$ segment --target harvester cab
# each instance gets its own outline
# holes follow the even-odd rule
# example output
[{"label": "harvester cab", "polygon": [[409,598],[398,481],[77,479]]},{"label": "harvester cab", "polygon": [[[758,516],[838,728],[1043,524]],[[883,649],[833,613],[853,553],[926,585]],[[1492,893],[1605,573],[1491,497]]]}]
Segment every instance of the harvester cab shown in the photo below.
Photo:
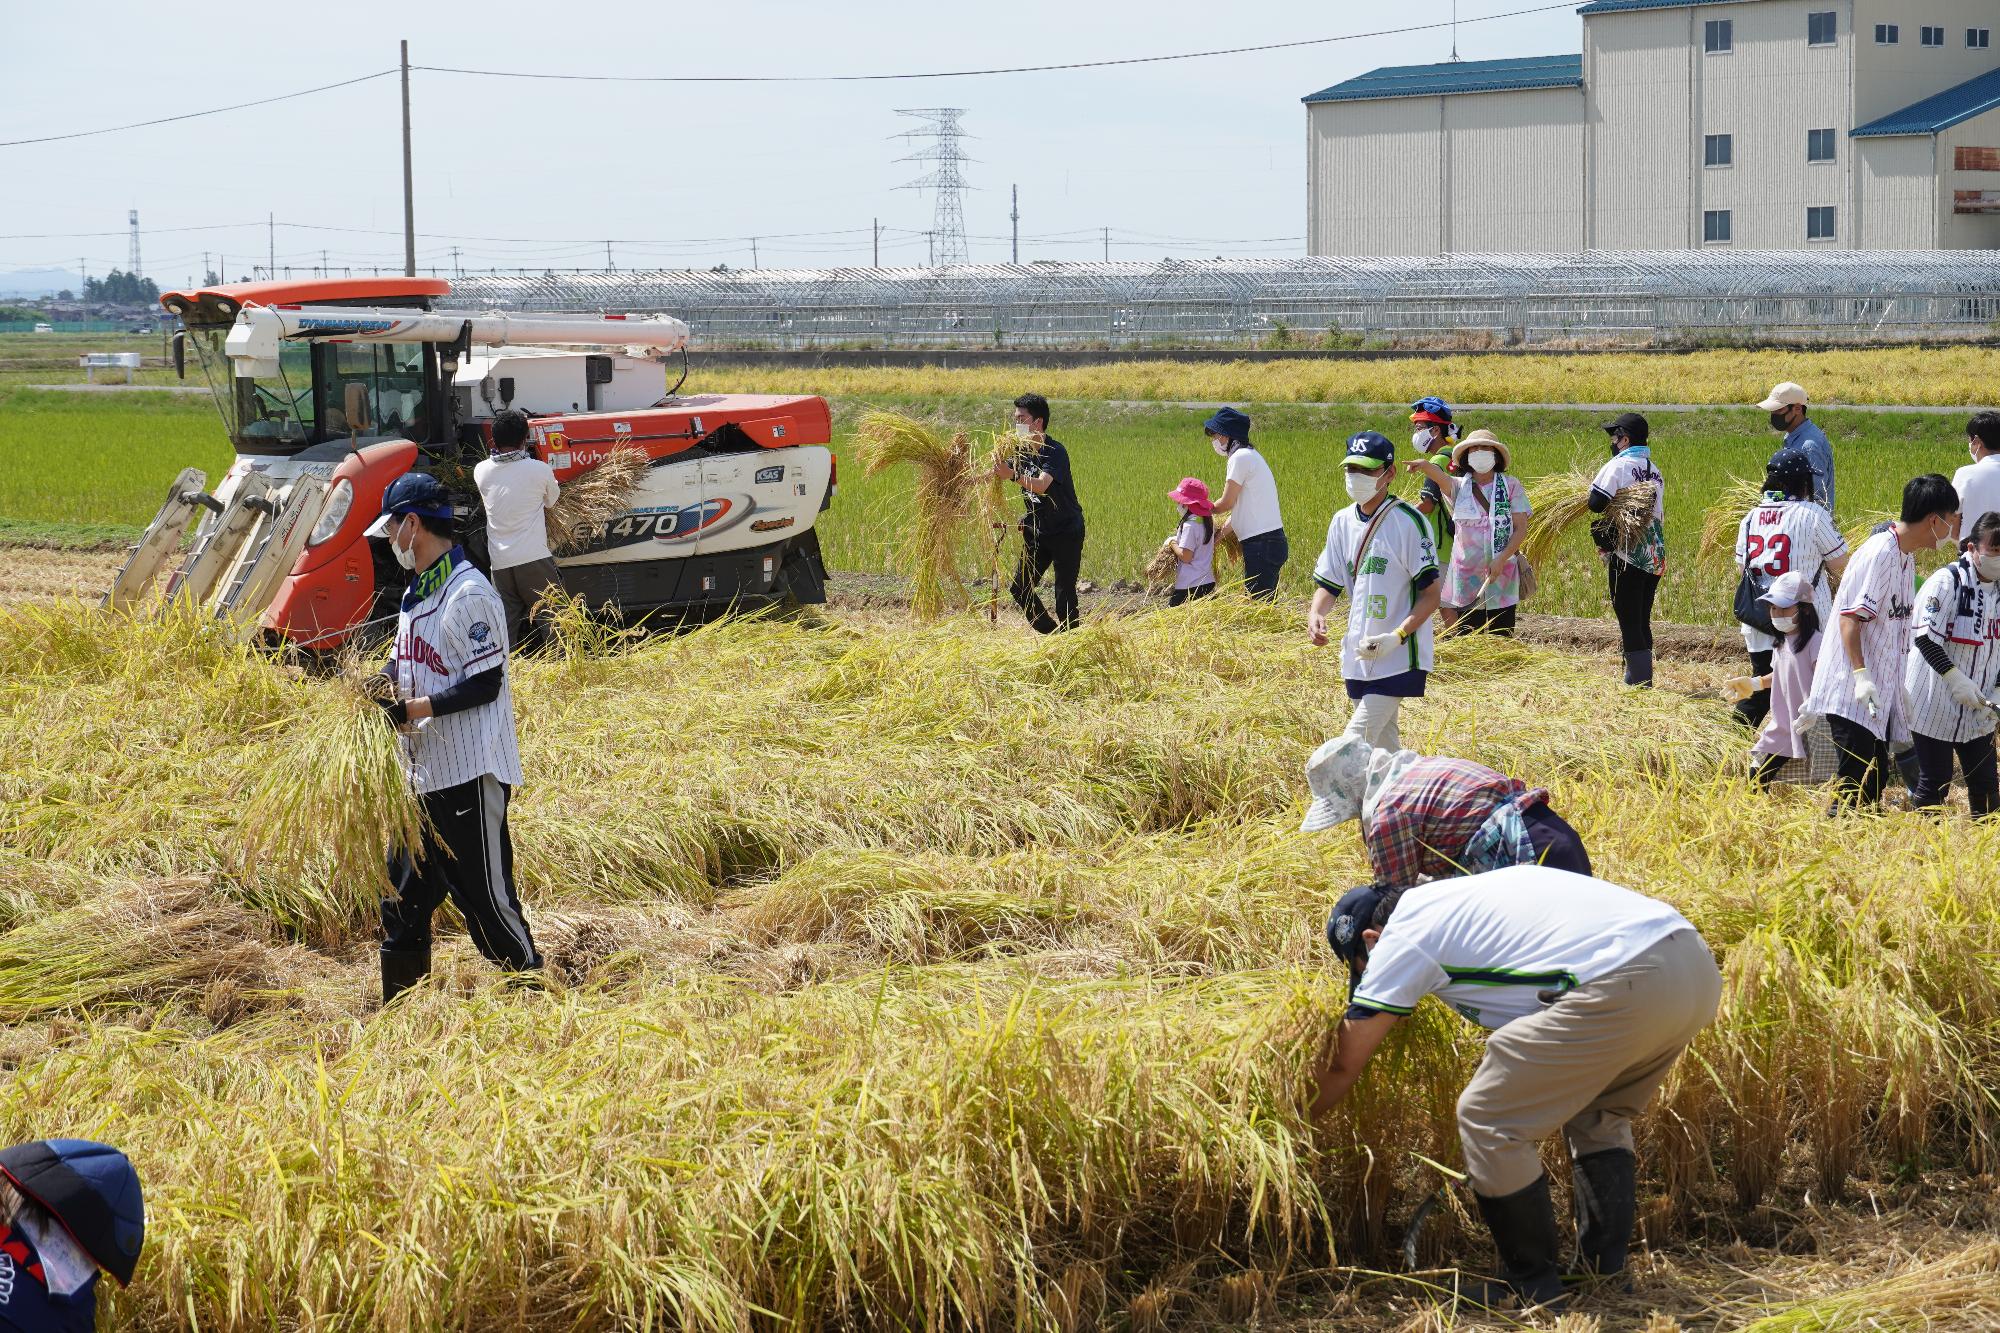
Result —
[{"label": "harvester cab", "polygon": [[270,643],[326,652],[391,618],[407,579],[380,540],[364,536],[390,483],[411,469],[433,472],[453,491],[469,555],[485,565],[484,521],[471,471],[488,450],[492,418],[512,407],[530,416],[530,447],[567,483],[620,449],[642,449],[649,461],[626,512],[572,537],[557,561],[566,587],[595,609],[620,616],[824,600],[825,573],[815,523],[834,493],[830,410],[812,395],[683,395],[667,385],[668,359],[680,353],[683,381],[689,328],[673,317],[536,315],[434,308],[450,287],[442,280],[376,279],[238,285],[163,295],[161,304],[180,318],[237,457],[213,488],[199,468],[184,469],[104,599],[107,607],[137,608],[165,573],[165,601],[184,601]]}]

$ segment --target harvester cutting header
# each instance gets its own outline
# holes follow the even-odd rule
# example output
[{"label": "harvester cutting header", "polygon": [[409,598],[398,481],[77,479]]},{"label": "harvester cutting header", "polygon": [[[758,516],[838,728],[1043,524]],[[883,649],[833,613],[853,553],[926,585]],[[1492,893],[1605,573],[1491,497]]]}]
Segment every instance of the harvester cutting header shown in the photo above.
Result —
[{"label": "harvester cutting header", "polygon": [[191,342],[238,458],[217,486],[195,467],[183,471],[106,597],[108,607],[135,607],[164,571],[167,598],[201,606],[268,641],[327,651],[392,613],[407,579],[381,541],[365,536],[389,484],[412,469],[433,472],[452,489],[469,554],[484,565],[484,521],[470,472],[488,450],[491,419],[511,407],[531,417],[531,447],[565,482],[593,469],[617,448],[641,449],[650,461],[625,513],[575,536],[570,554],[558,558],[566,588],[597,609],[618,615],[823,600],[825,575],[815,527],[835,488],[829,408],[818,396],[684,395],[667,385],[667,357],[687,350],[689,327],[668,316],[540,316],[431,308],[450,288],[443,280],[380,278],[233,285],[163,295],[160,302],[186,326],[175,359],[185,375],[185,346]]}]

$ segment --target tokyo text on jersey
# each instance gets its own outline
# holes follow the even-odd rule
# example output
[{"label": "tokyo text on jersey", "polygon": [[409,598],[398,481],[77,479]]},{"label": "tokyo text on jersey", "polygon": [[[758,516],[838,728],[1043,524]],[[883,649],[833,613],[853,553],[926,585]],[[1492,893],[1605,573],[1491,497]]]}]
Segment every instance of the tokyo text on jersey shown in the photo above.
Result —
[{"label": "tokyo text on jersey", "polygon": [[[426,698],[486,671],[507,671],[506,618],[499,594],[457,546],[413,580],[401,606],[389,668],[400,699]],[[519,785],[521,778],[510,685],[504,677],[496,700],[426,721],[407,738],[405,756],[415,788],[422,793],[469,782],[489,773],[508,786]]]}]

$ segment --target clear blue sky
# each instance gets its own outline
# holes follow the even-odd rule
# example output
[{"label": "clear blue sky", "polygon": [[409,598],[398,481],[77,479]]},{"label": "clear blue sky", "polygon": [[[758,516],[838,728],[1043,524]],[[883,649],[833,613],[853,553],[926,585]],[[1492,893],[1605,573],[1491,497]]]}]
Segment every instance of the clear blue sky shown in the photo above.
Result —
[{"label": "clear blue sky", "polygon": [[[413,77],[418,231],[461,237],[535,238],[536,244],[419,237],[420,265],[449,267],[454,242],[466,267],[599,265],[609,236],[620,266],[750,264],[747,241],[641,247],[637,242],[857,229],[853,235],[760,243],[762,266],[867,263],[870,218],[888,226],[883,263],[924,262],[929,196],[894,188],[924,168],[899,162],[897,107],[962,106],[970,133],[966,213],[973,260],[1005,260],[1009,184],[1020,184],[1023,237],[1087,231],[1069,244],[1024,239],[1022,258],[1099,258],[1095,230],[1236,241],[1175,249],[1134,239],[1113,245],[1113,258],[1299,252],[1304,230],[1304,94],[1376,66],[1445,59],[1451,33],[1441,30],[1291,50],[1115,69],[895,83],[756,85],[626,85],[508,81],[423,72]],[[377,3],[202,9],[120,1],[83,5],[11,5],[0,50],[0,140],[106,126],[261,97],[387,68],[407,36],[413,63],[615,74],[862,73],[1106,59],[1322,37],[1449,19],[1451,0],[1362,3],[1023,0],[953,5],[897,0],[748,0],[730,5],[605,5]],[[168,228],[279,221],[399,232],[401,183],[396,79],[390,78],[266,107],[66,143],[0,149],[7,201],[0,233],[119,232],[94,238],[0,239],[0,269],[124,265],[126,209],[141,210],[145,272],[166,287],[196,274],[203,250],[228,254],[232,273],[264,260],[264,228],[169,232]],[[1578,50],[1580,20],[1567,9],[1462,27],[1460,55],[1479,58]],[[400,237],[277,228],[279,264],[399,265]],[[1461,20],[1529,7],[1535,0],[1460,0]]]}]

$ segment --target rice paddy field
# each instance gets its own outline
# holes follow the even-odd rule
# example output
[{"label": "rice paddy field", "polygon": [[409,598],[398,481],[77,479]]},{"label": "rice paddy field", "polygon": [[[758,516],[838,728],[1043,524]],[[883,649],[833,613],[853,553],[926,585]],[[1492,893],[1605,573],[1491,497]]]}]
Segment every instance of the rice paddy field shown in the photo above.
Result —
[{"label": "rice paddy field", "polygon": [[[0,1142],[65,1133],[123,1146],[145,1180],[151,1231],[137,1281],[102,1304],[113,1329],[1112,1328],[1244,1327],[1408,1333],[1517,1328],[1439,1296],[1491,1253],[1462,1193],[1449,1187],[1406,1264],[1404,1227],[1459,1163],[1452,1107],[1480,1052],[1477,1032],[1430,1005],[1399,1028],[1333,1121],[1309,1124],[1307,1069],[1346,1001],[1320,933],[1330,903],[1367,872],[1353,827],[1301,836],[1304,758],[1347,719],[1335,656],[1305,645],[1294,608],[1221,598],[1101,617],[1049,641],[979,615],[838,610],[639,639],[566,619],[554,650],[513,668],[526,779],[511,815],[523,901],[550,968],[539,988],[495,976],[445,913],[434,981],[380,1010],[374,952],[380,851],[399,823],[389,740],[343,680],[304,677],[185,620],[122,620],[62,599],[0,610]],[[1892,813],[1826,819],[1822,791],[1753,791],[1715,683],[1733,666],[1664,662],[1661,690],[1623,690],[1612,662],[1526,643],[1446,639],[1429,698],[1404,710],[1406,745],[1474,758],[1548,786],[1605,877],[1678,904],[1719,953],[1724,1006],[1641,1126],[1641,1251],[1633,1292],[1587,1291],[1564,1333],[1999,1327],[2000,826]],[[5,391],[0,403],[0,519],[48,526],[140,523],[177,467],[227,461],[204,400]],[[1172,516],[1161,494],[1182,474],[1219,477],[1194,409],[1107,392],[1055,405],[1090,515],[1090,577],[1133,580]],[[885,406],[992,431],[1012,390],[940,376],[924,390],[837,399],[843,473],[827,536],[835,569],[898,568],[911,478],[852,462],[863,412]],[[1758,412],[1720,409],[1655,417],[1683,593],[1669,577],[1666,617],[1719,621],[1730,578],[1695,568],[1704,489],[1753,472],[1774,443]],[[1406,437],[1399,413],[1291,404],[1252,409],[1291,514],[1298,576],[1334,499],[1337,440],[1365,423]],[[1962,419],[1832,411],[1846,526],[1891,503],[1903,477],[1962,459]],[[1532,476],[1602,456],[1599,413],[1566,408],[1485,416]],[[1539,609],[1601,614],[1587,549]]]}]

